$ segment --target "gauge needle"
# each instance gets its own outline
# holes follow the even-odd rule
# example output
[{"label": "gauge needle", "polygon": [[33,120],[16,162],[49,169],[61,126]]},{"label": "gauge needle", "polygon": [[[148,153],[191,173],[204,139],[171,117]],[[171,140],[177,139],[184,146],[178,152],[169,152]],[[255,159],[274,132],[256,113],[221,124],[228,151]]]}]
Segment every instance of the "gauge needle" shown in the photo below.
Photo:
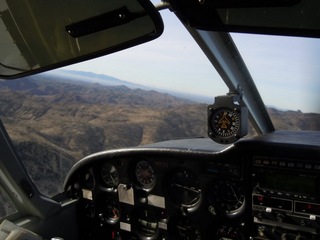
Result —
[{"label": "gauge needle", "polygon": [[113,182],[114,182],[114,178],[113,178],[112,174],[110,174],[110,178],[112,181]]},{"label": "gauge needle", "polygon": [[112,208],[112,211],[114,215],[113,217],[116,218],[118,218],[118,210],[114,208]]},{"label": "gauge needle", "polygon": [[197,193],[200,193],[202,191],[199,189],[195,189],[181,185],[182,184],[173,183],[172,186],[175,186],[183,189]]},{"label": "gauge needle", "polygon": [[235,192],[233,187],[231,186],[233,185],[229,185],[236,199],[239,203],[242,203],[239,199],[236,193]]}]

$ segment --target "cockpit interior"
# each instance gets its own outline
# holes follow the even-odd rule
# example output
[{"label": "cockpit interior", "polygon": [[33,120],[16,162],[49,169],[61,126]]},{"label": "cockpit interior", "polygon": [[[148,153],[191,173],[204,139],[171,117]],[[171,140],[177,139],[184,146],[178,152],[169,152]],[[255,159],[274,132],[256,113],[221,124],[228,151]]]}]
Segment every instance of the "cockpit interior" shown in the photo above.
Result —
[{"label": "cockpit interior", "polygon": [[[107,239],[144,240],[320,240],[320,122],[319,73],[319,55],[307,55],[320,50],[320,2],[315,0],[166,0],[162,2],[143,0],[42,1],[36,0],[0,0],[0,175],[0,240],[103,240]],[[196,103],[189,99],[170,96],[174,90],[163,93],[159,90],[144,89],[140,83],[128,88],[125,82],[109,78],[110,85],[107,89],[103,76],[83,71],[72,80],[63,79],[76,71],[55,72],[62,68],[88,63],[95,58],[102,62],[103,58],[146,45],[160,38],[172,22],[163,20],[162,11],[171,14],[192,39],[208,61],[210,68],[215,70],[228,90],[224,95],[211,96],[210,103]],[[315,61],[315,67],[304,75],[297,90],[293,82],[285,87],[280,97],[290,102],[309,86],[307,97],[315,96],[311,103],[315,110],[309,113],[271,108],[264,103],[254,68],[249,68],[233,36],[234,33],[253,35],[314,39],[315,50],[305,49],[305,56]],[[157,53],[166,51],[170,44],[132,55],[131,64],[146,56],[148,61],[170,62],[170,58],[158,58]],[[277,89],[274,85],[267,99],[276,98]],[[126,64],[118,60],[119,72],[126,72]],[[148,65],[139,65],[139,73],[147,70]],[[281,57],[281,51],[264,62]],[[196,70],[184,67],[184,71],[187,75]],[[185,80],[178,88],[183,89],[189,84]],[[206,88],[200,77],[194,81]],[[308,77],[318,79],[309,85]],[[182,46],[185,39],[174,39]],[[139,135],[141,140],[130,141],[129,135],[136,140]],[[174,76],[174,68],[166,70]],[[283,97],[291,90],[291,97]],[[121,82],[116,87],[112,81]],[[97,76],[100,82],[92,82]],[[178,133],[178,129],[184,129],[184,133]],[[256,56],[252,62],[261,60]],[[276,65],[281,73],[285,71]]]}]

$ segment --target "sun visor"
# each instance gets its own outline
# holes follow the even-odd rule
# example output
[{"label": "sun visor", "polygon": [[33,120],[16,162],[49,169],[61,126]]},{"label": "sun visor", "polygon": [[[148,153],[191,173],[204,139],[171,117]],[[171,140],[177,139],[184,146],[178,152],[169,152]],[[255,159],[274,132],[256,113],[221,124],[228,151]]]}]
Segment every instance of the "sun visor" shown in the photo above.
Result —
[{"label": "sun visor", "polygon": [[1,46],[0,57],[0,78],[15,78],[45,71],[94,58],[134,46],[155,39],[163,33],[163,23],[160,15],[153,5],[149,0],[77,0],[65,1],[61,0],[49,1],[26,0],[16,1],[10,1],[0,0],[0,42]]}]

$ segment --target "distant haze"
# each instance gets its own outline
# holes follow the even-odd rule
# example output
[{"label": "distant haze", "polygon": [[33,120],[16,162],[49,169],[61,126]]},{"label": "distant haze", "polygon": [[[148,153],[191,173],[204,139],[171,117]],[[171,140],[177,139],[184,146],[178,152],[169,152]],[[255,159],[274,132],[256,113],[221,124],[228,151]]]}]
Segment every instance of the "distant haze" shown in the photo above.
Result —
[{"label": "distant haze", "polygon": [[180,92],[174,91],[158,88],[152,88],[145,85],[137,84],[107,75],[103,74],[98,74],[90,72],[81,71],[73,70],[64,70],[60,69],[62,70],[57,70],[53,72],[43,73],[49,75],[53,75],[62,79],[67,79],[75,81],[81,81],[91,83],[96,83],[107,86],[119,86],[124,85],[132,89],[155,90],[164,93],[168,93],[178,97],[201,103],[213,103],[214,97],[210,97]]}]

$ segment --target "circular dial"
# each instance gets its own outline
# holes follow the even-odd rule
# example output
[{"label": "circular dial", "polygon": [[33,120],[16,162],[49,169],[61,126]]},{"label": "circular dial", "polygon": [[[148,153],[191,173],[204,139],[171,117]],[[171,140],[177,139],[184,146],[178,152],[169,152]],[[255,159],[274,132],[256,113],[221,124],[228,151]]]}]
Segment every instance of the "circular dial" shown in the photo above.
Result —
[{"label": "circular dial", "polygon": [[201,190],[199,180],[195,173],[188,169],[182,168],[176,170],[169,176],[168,183],[168,192],[174,202],[175,202],[183,207],[187,207],[188,208],[196,206],[200,202],[201,196]]},{"label": "circular dial", "polygon": [[120,219],[120,212],[119,208],[117,204],[114,200],[110,198],[106,198],[105,202],[102,204],[104,204],[103,209],[103,214],[105,222],[110,223],[108,224],[113,224],[117,223]]},{"label": "circular dial", "polygon": [[101,170],[101,175],[102,179],[106,186],[110,188],[114,188],[118,186],[119,182],[119,174],[117,170],[114,165],[108,163],[104,163]]},{"label": "circular dial", "polygon": [[138,183],[143,189],[149,189],[153,187],[155,183],[155,176],[154,171],[151,165],[148,161],[142,160],[137,163],[135,169],[135,176]]},{"label": "circular dial", "polygon": [[210,121],[209,125],[213,134],[217,136],[224,137],[228,137],[236,135],[238,131],[240,126],[240,122],[239,117],[236,111],[236,109],[224,108],[218,108],[212,112]]},{"label": "circular dial", "polygon": [[242,187],[238,184],[232,181],[226,180],[220,180],[214,184],[212,188],[211,186],[208,195],[210,207],[214,209],[213,212],[217,211],[219,213],[229,218],[237,216],[243,212],[245,205],[245,198]]}]

